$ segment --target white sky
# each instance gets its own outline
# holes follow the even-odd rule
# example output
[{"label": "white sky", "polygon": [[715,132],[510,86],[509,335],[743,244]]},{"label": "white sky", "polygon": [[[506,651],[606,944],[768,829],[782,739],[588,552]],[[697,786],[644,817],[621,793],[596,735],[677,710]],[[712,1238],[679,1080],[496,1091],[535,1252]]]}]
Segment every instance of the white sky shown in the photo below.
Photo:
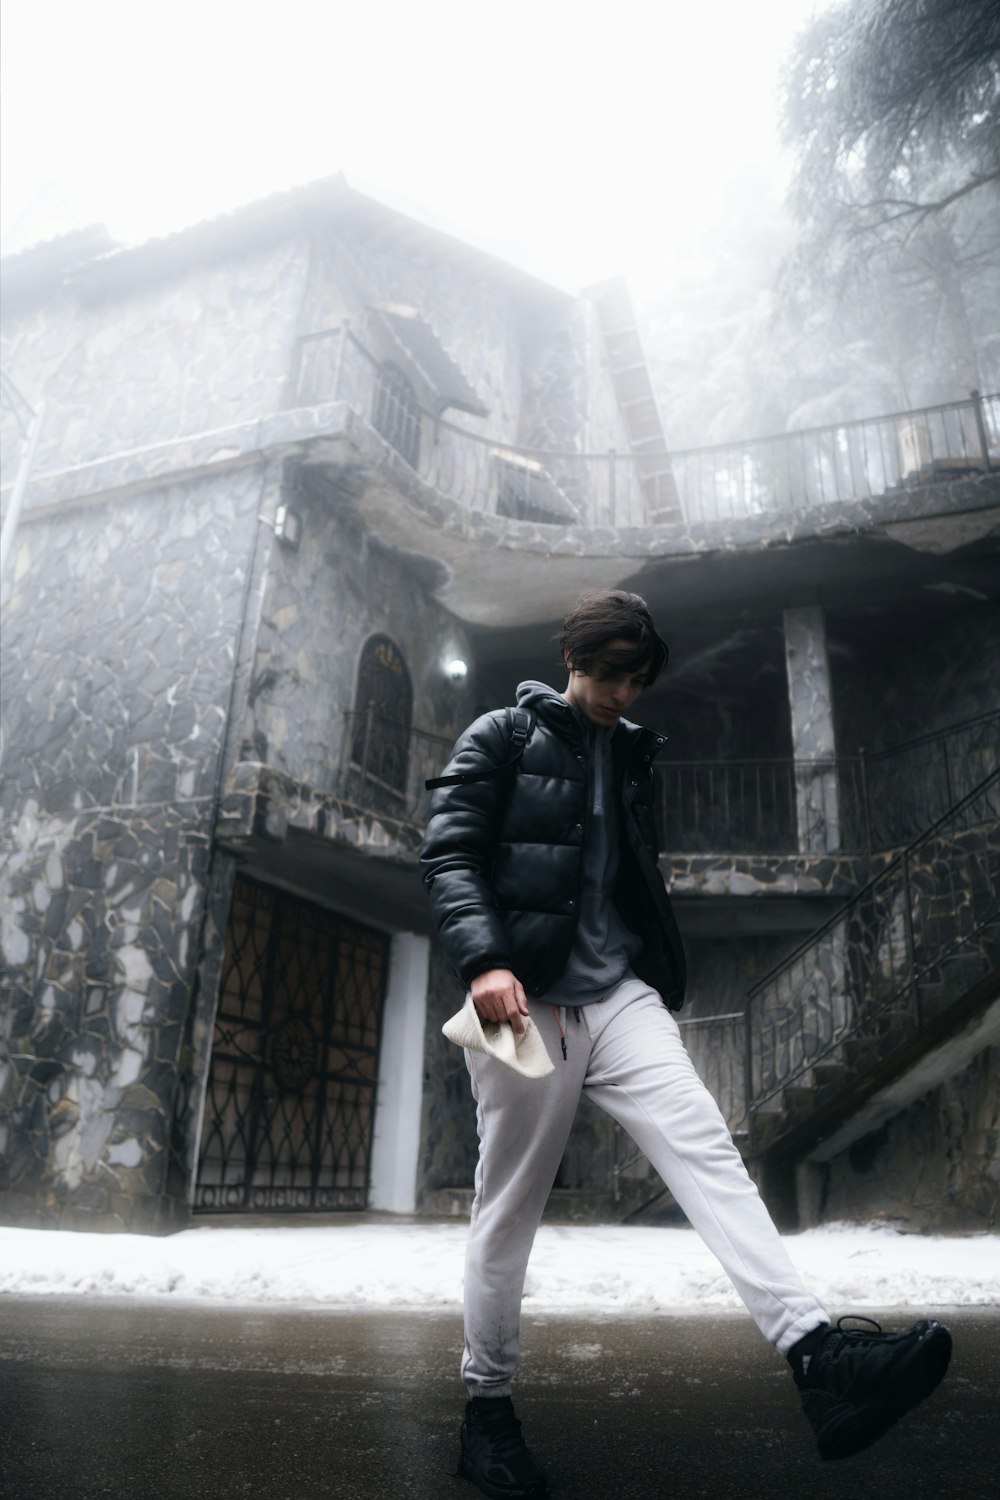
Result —
[{"label": "white sky", "polygon": [[341,169],[356,186],[573,289],[604,276],[625,273],[638,296],[655,295],[675,263],[693,255],[707,225],[723,220],[733,186],[750,174],[781,182],[774,132],[775,79],[781,56],[814,0],[712,0],[493,0],[16,0],[2,0],[0,179],[7,249],[17,248],[21,216],[46,184],[80,223],[105,222],[125,242],[157,235]]},{"label": "white sky", "polygon": [[[466,1223],[363,1223],[347,1215],[335,1226],[316,1226],[303,1220],[293,1226],[195,1228],[167,1238],[0,1228],[0,1295],[110,1296],[236,1304],[457,1308],[461,1305]],[[540,1314],[596,1312],[649,1315],[661,1311],[714,1314],[743,1307],[717,1262],[691,1229],[602,1226],[543,1226],[536,1237],[525,1288],[525,1311]],[[899,1233],[884,1224],[829,1226],[786,1237],[785,1244],[799,1272],[832,1316],[892,1306],[942,1316],[950,1306],[995,1306],[1000,1300],[1000,1236],[993,1234],[941,1237]]]}]

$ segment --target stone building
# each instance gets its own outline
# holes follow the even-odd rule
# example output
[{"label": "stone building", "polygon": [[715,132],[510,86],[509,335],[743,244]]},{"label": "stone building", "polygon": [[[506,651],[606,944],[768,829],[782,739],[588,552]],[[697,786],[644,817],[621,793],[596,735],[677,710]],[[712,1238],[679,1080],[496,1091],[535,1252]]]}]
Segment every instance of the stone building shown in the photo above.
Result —
[{"label": "stone building", "polygon": [[[431,937],[415,860],[429,776],[477,709],[510,700],[520,676],[562,677],[551,639],[565,604],[587,584],[635,586],[648,596],[672,646],[672,667],[641,708],[670,741],[659,775],[664,865],[692,962],[687,1038],[777,1212],[790,1221],[885,1213],[923,1227],[995,1226],[1000,1185],[1000,848],[997,758],[1000,718],[998,403],[986,398],[801,436],[669,456],[631,305],[618,282],[572,297],[331,179],[138,248],[118,249],[94,229],[13,256],[4,267],[4,507],[28,477],[3,600],[1,1210],[6,1222],[169,1231],[197,1214],[345,1210],[464,1212],[476,1149],[463,1065],[439,1028],[462,998]],[[615,1217],[664,1209],[656,1185],[607,1122],[583,1108],[557,1181],[554,1212]],[[22,431],[30,411],[41,413],[28,475]]]}]

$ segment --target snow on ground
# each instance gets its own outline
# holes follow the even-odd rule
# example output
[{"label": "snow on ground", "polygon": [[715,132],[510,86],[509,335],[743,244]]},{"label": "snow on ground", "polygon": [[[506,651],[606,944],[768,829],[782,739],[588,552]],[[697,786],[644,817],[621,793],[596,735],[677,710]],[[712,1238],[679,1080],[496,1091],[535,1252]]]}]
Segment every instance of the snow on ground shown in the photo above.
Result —
[{"label": "snow on ground", "polygon": [[[0,1228],[0,1294],[106,1296],[237,1305],[294,1304],[356,1309],[388,1306],[449,1310],[460,1306],[466,1224],[344,1222],[333,1226],[197,1227],[168,1238]],[[687,1229],[592,1226],[542,1226],[536,1240],[526,1282],[525,1311],[647,1314],[662,1310],[713,1313],[742,1306],[726,1277],[693,1231]],[[952,1238],[902,1234],[886,1226],[834,1225],[786,1237],[786,1246],[802,1276],[833,1314],[873,1307],[910,1307],[932,1312],[950,1306],[1000,1305],[1000,1236],[983,1234]]]}]

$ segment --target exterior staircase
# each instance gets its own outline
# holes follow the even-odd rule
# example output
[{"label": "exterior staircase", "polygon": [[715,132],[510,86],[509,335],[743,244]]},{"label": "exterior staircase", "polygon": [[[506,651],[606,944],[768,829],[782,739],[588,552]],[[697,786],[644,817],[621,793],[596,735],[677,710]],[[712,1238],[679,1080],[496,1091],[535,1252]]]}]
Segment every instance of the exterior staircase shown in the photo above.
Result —
[{"label": "exterior staircase", "polygon": [[968,1037],[968,1046],[982,1046],[988,1037],[977,1025],[993,1008],[991,1026],[1000,1026],[1000,773],[996,771],[904,850],[829,921],[753,988],[747,1001],[748,1104],[751,1156],[766,1160],[798,1157],[827,1140],[843,1142],[851,1119],[859,1122],[854,1138],[864,1129],[867,1105],[893,1089],[898,1103],[903,1097],[900,1081],[912,1074],[919,1094],[934,1083],[933,1058],[954,1071],[963,1049],[954,1039]]}]

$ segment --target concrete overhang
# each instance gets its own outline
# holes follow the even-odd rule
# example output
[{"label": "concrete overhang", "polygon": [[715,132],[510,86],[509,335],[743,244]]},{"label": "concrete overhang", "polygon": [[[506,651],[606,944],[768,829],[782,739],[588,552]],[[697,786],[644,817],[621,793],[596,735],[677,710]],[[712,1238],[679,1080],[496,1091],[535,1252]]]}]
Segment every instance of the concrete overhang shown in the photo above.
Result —
[{"label": "concrete overhang", "polygon": [[[422,831],[415,821],[386,816],[300,782],[259,762],[239,762],[230,775],[216,827],[216,842],[260,877],[378,927],[426,933],[431,930],[427,902],[416,859]],[[664,856],[660,866],[686,936],[697,937],[737,932],[798,934],[810,931],[831,915],[868,876],[870,861],[863,855],[774,855]]]},{"label": "concrete overhang", "polygon": [[[350,411],[342,435],[310,443],[301,456],[317,487],[342,501],[348,493],[370,530],[404,553],[433,560],[441,569],[437,596],[459,618],[471,626],[505,628],[545,623],[558,613],[562,602],[585,587],[641,586],[655,607],[668,600],[672,608],[779,598],[786,604],[903,589],[952,587],[986,597],[1000,596],[1000,568],[991,568],[991,595],[983,594],[979,574],[971,586],[943,542],[951,527],[955,550],[975,540],[992,559],[1000,548],[1000,474],[802,510],[688,524],[682,522],[636,527],[556,525],[510,519],[465,507],[426,483],[367,423]],[[893,537],[890,529],[903,523],[920,524],[919,540]]]},{"label": "concrete overhang", "polygon": [[431,929],[428,906],[416,859],[420,834],[414,825],[358,808],[331,793],[319,792],[257,762],[240,762],[234,769],[220,807],[215,840],[254,876],[377,928],[429,934]]},{"label": "concrete overhang", "polygon": [[557,616],[566,600],[585,587],[640,586],[657,612],[774,605],[861,598],[887,600],[928,590],[1000,599],[1000,473],[794,511],[761,513],[727,520],[623,527],[549,524],[512,519],[461,505],[427,482],[345,402],[281,411],[255,422],[188,436],[57,471],[33,475],[23,520],[79,505],[105,503],[117,496],[245,464],[295,459],[319,503],[353,507],[380,541],[421,562],[440,601],[469,626],[512,629],[544,624]]}]

